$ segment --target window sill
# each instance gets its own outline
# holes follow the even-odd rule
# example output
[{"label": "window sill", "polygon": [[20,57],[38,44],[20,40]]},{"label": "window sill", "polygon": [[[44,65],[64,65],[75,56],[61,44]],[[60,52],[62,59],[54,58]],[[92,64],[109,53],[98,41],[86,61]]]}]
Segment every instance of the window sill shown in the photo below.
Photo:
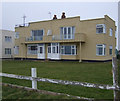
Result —
[{"label": "window sill", "polygon": [[67,54],[60,54],[63,55],[67,55],[71,56],[75,56],[77,55]]},{"label": "window sill", "polygon": [[96,56],[107,56],[105,55],[100,55],[96,54]]},{"label": "window sill", "polygon": [[105,33],[95,33],[98,34],[107,34]]}]

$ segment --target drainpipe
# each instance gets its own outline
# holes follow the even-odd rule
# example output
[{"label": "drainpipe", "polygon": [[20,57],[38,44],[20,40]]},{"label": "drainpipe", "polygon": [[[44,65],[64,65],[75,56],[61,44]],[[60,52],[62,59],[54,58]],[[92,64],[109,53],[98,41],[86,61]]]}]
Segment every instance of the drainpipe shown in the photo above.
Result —
[{"label": "drainpipe", "polygon": [[79,62],[82,62],[81,57],[81,43],[80,41],[80,45],[79,48],[80,46],[80,50],[79,53],[80,51],[79,56]]}]

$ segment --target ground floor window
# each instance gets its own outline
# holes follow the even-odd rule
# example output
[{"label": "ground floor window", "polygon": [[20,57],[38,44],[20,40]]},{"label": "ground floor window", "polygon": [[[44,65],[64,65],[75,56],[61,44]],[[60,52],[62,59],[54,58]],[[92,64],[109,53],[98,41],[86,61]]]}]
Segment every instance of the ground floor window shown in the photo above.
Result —
[{"label": "ground floor window", "polygon": [[59,53],[59,44],[57,43],[50,43],[52,44],[48,44],[48,53]]},{"label": "ground floor window", "polygon": [[97,46],[96,44],[96,55],[100,56],[104,56],[105,54],[106,45],[102,44],[98,44]]},{"label": "ground floor window", "polygon": [[14,49],[14,54],[17,54],[15,55],[19,54],[19,46],[15,46]]},{"label": "ground floor window", "polygon": [[5,48],[5,53],[6,55],[11,54],[11,48]]},{"label": "ground floor window", "polygon": [[112,46],[113,45],[109,46],[109,55],[112,55]]},{"label": "ground floor window", "polygon": [[28,45],[27,47],[28,49],[27,54],[37,54],[37,45]]},{"label": "ground floor window", "polygon": [[76,45],[65,45],[61,46],[61,54],[64,55],[76,55]]}]

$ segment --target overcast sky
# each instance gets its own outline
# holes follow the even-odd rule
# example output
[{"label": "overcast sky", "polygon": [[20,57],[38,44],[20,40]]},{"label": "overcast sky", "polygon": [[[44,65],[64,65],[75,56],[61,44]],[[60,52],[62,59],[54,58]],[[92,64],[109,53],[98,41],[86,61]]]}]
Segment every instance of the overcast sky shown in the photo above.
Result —
[{"label": "overcast sky", "polygon": [[57,18],[60,18],[63,11],[66,13],[66,17],[69,17],[80,16],[81,21],[82,20],[87,19],[100,18],[105,16],[103,15],[107,15],[109,16],[114,20],[116,21],[116,27],[118,24],[118,3],[116,2],[62,2],[42,2],[3,2],[2,5],[2,29],[11,30],[15,31],[14,30],[14,26],[17,24],[22,24],[23,22],[23,18],[22,18],[24,14],[27,16],[26,21],[26,23],[31,22],[37,21],[48,20],[50,19],[50,14],[49,16],[48,12],[51,12],[52,18],[55,13],[57,16]]}]

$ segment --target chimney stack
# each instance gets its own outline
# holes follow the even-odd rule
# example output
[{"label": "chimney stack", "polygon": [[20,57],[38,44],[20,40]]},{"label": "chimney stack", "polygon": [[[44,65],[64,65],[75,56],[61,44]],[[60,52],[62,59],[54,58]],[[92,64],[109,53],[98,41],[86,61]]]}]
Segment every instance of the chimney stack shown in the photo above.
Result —
[{"label": "chimney stack", "polygon": [[61,18],[61,19],[66,18],[65,13],[66,12],[63,12]]},{"label": "chimney stack", "polygon": [[54,15],[53,20],[57,19],[57,17],[58,16]]}]

